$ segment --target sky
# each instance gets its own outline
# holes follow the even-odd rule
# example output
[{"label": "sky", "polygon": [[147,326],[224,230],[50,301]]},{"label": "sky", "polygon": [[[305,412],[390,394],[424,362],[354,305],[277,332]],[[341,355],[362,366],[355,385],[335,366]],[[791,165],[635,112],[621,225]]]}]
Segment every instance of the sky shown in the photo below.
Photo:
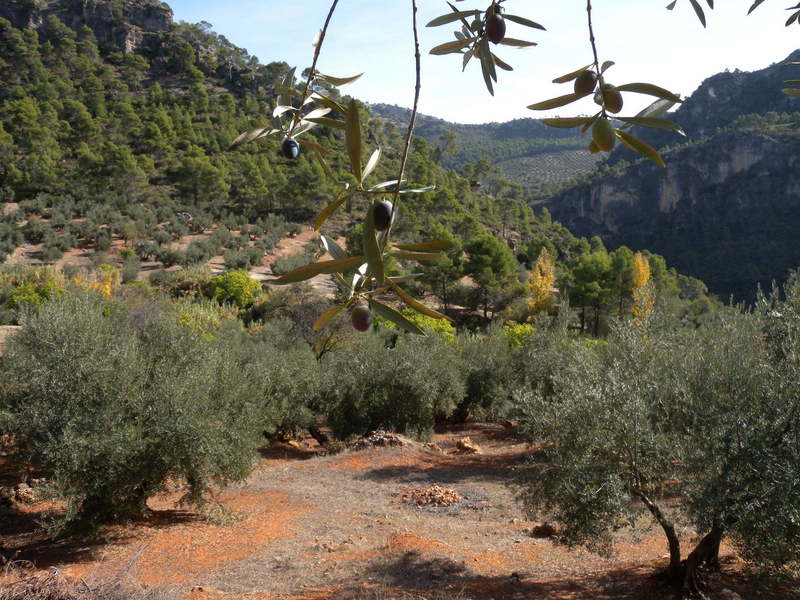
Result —
[{"label": "sky", "polygon": [[[618,85],[631,82],[655,83],[685,97],[691,94],[705,78],[726,69],[756,70],[780,61],[800,45],[800,26],[783,27],[791,0],[768,0],[749,16],[745,16],[752,0],[728,0],[716,3],[716,10],[707,10],[708,29],[702,27],[687,0],[680,0],[673,11],[665,10],[666,0],[593,0],[594,29],[600,61],[613,60],[616,64],[607,72],[607,81]],[[429,29],[423,25],[438,15],[451,11],[444,0],[418,0],[422,58],[420,112],[460,123],[500,122],[522,117],[571,116],[595,112],[590,99],[547,113],[530,111],[525,106],[573,91],[570,84],[553,84],[552,79],[592,62],[584,0],[506,0],[506,12],[534,20],[547,28],[546,33],[509,22],[506,36],[537,42],[539,46],[523,49],[497,45],[492,51],[514,68],[513,72],[499,71],[494,97],[490,96],[484,85],[479,64],[473,59],[462,74],[461,55],[432,56],[427,52],[436,45],[453,40],[453,24]],[[340,0],[329,27],[318,65],[320,71],[337,77],[365,73],[361,79],[341,91],[367,102],[412,106],[415,75],[410,0]],[[203,20],[212,24],[215,31],[259,58],[261,62],[284,61],[301,71],[312,63],[312,40],[323,24],[331,0],[216,0],[171,0],[176,20],[195,23]],[[649,102],[639,94],[626,94],[624,114],[633,114]],[[485,9],[489,0],[465,0],[457,5],[460,10]]]}]

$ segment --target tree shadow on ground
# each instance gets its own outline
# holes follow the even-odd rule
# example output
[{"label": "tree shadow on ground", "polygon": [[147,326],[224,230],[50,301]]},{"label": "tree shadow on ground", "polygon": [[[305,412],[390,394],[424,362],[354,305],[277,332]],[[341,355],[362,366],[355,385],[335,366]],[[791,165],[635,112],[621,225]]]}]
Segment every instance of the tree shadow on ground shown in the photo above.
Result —
[{"label": "tree shadow on ground", "polygon": [[431,457],[420,464],[404,465],[391,465],[369,470],[362,474],[359,479],[369,481],[397,481],[403,483],[459,483],[469,480],[486,482],[490,481],[507,482],[514,467],[524,462],[531,454],[526,450],[499,454],[473,455],[441,455]]},{"label": "tree shadow on ground", "polygon": [[[410,551],[399,555],[389,555],[385,560],[374,564],[363,575],[363,579],[391,588],[422,595],[434,591],[453,590],[453,599],[486,600],[524,599],[529,600],[547,599],[638,600],[672,600],[676,591],[664,579],[653,564],[630,565],[616,569],[554,580],[537,580],[535,571],[497,576],[481,575],[470,570],[462,563],[447,559],[423,557],[419,552]],[[341,590],[341,597],[363,598],[363,582],[352,584],[349,594]]]}]

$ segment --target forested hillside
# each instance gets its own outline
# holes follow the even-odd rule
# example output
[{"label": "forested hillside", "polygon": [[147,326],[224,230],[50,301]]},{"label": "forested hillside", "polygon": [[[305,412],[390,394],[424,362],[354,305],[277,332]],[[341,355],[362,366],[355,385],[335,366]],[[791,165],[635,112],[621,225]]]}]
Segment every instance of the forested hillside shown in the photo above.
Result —
[{"label": "forested hillside", "polygon": [[[467,175],[495,168],[505,177],[523,186],[528,193],[538,196],[545,195],[551,190],[574,177],[588,173],[601,157],[592,154],[586,149],[585,136],[577,135],[574,130],[554,129],[546,126],[536,119],[526,118],[499,123],[495,122],[476,125],[454,123],[426,115],[418,115],[416,135],[424,138],[437,149],[437,156],[443,165],[460,170]],[[398,123],[407,122],[411,111],[400,107],[384,104],[374,104],[370,106],[373,115]]]}]

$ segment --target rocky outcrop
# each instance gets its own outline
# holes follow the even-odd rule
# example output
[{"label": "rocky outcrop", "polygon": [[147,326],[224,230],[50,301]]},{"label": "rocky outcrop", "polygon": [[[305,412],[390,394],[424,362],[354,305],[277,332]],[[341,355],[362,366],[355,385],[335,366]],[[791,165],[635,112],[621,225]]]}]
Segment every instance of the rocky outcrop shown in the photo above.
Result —
[{"label": "rocky outcrop", "polygon": [[85,25],[93,31],[100,47],[110,51],[116,50],[128,53],[133,52],[146,43],[148,37],[157,36],[170,30],[173,20],[173,12],[167,5],[156,0],[3,0],[0,4],[0,17],[8,19],[17,28],[37,29],[44,26],[48,17],[53,15],[71,28],[77,30]]},{"label": "rocky outcrop", "polygon": [[665,157],[667,167],[662,169],[648,162],[640,162],[622,171],[620,175],[601,178],[595,182],[572,188],[552,199],[547,205],[554,216],[577,235],[601,235],[612,248],[621,245],[649,249],[664,256],[679,271],[703,279],[713,291],[724,297],[733,294],[740,298],[752,297],[757,281],[768,286],[772,279],[782,280],[790,269],[800,266],[800,247],[797,243],[797,230],[800,225],[800,133],[777,129],[768,131],[738,130],[717,135],[704,142],[670,152]]}]

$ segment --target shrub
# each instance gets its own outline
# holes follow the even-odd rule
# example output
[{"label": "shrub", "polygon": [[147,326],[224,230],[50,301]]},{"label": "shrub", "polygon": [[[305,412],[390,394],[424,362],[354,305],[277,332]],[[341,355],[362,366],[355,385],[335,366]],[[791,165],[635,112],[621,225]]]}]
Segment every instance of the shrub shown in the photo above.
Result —
[{"label": "shrub", "polygon": [[141,269],[141,264],[137,258],[132,258],[124,260],[121,272],[122,279],[122,283],[130,283],[137,280],[139,274]]},{"label": "shrub", "polygon": [[102,524],[142,513],[148,496],[163,490],[167,480],[184,480],[189,486],[188,500],[201,502],[213,486],[244,478],[251,468],[256,435],[254,413],[259,397],[253,376],[237,359],[237,350],[230,335],[208,340],[183,327],[169,314],[156,314],[135,324],[123,308],[88,293],[68,293],[25,319],[21,331],[9,341],[4,358],[1,404],[10,416],[10,432],[20,436],[20,456],[47,472],[53,489],[68,500],[70,506],[62,524]]},{"label": "shrub", "polygon": [[509,402],[515,381],[516,372],[512,360],[512,352],[509,342],[500,327],[491,327],[486,334],[467,333],[459,337],[458,344],[462,373],[466,386],[465,394],[459,402],[458,409],[455,415],[456,419],[462,421],[471,416],[486,419],[494,419],[507,416],[509,408]]},{"label": "shrub", "polygon": [[359,337],[358,342],[330,354],[324,362],[329,375],[323,396],[326,411],[335,434],[340,437],[368,432],[375,429],[384,428],[426,437],[431,433],[436,419],[449,415],[463,396],[464,388],[456,352],[452,345],[434,337],[400,336],[394,348],[388,348],[379,336],[367,334]]},{"label": "shrub", "polygon": [[205,293],[207,297],[212,298],[221,303],[231,302],[240,308],[245,308],[252,305],[261,289],[259,282],[251,278],[246,271],[240,270],[234,270],[212,278],[205,287]]},{"label": "shrub", "polygon": [[[445,340],[449,342],[454,342],[456,337],[456,331],[451,322],[447,319],[439,319],[422,314],[407,307],[400,311],[407,319],[428,333],[440,336]],[[397,331],[400,329],[393,323],[384,319],[379,319],[379,322],[392,331]]]}]

